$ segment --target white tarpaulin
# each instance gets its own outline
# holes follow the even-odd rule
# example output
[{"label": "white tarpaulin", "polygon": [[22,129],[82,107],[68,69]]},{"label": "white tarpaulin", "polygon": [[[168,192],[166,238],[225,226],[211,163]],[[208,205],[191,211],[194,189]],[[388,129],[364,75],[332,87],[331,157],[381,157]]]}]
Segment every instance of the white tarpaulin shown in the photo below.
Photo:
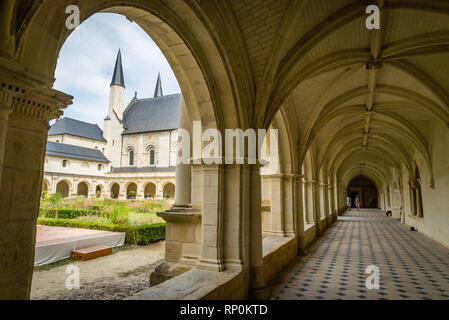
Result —
[{"label": "white tarpaulin", "polygon": [[80,249],[97,245],[102,245],[112,247],[123,246],[125,239],[125,233],[113,232],[94,230],[69,228],[61,227],[45,226],[37,225],[37,235],[35,251],[35,266],[39,266],[55,262],[69,257],[72,250]]}]

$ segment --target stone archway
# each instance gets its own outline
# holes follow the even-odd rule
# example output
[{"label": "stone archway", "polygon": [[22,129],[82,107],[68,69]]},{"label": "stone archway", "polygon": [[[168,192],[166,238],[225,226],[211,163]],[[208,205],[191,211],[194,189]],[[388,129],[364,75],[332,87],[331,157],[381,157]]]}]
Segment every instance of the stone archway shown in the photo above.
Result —
[{"label": "stone archway", "polygon": [[355,196],[358,196],[360,200],[361,208],[379,208],[379,193],[377,188],[374,182],[368,177],[361,175],[353,178],[350,182],[348,186],[348,192],[354,201]]},{"label": "stone archway", "polygon": [[168,183],[164,185],[163,190],[163,197],[166,198],[173,199],[175,196],[175,188],[174,184],[170,183]]},{"label": "stone archway", "polygon": [[102,185],[97,185],[95,191],[95,193],[97,198],[101,197],[103,193],[103,189]]},{"label": "stone archway", "polygon": [[114,183],[111,187],[110,195],[112,199],[118,199],[120,192],[120,187],[118,183]]},{"label": "stone archway", "polygon": [[129,199],[136,199],[137,193],[137,184],[133,182],[132,182],[130,183],[129,183],[126,189],[126,198]]},{"label": "stone archway", "polygon": [[63,199],[69,197],[69,186],[67,182],[65,181],[59,181],[56,187],[56,193],[60,193]]},{"label": "stone archway", "polygon": [[[122,14],[142,27],[154,40],[166,57],[176,76],[181,87],[184,105],[188,110],[188,122],[200,119],[203,130],[209,128],[231,128],[248,127],[247,118],[241,113],[240,106],[250,105],[247,93],[242,93],[236,100],[234,88],[239,87],[240,78],[230,77],[228,59],[223,59],[223,52],[227,55],[210,31],[211,27],[203,17],[200,9],[178,0],[167,0],[162,7],[158,2],[151,2],[144,0],[125,2],[128,6],[123,6],[115,0],[107,0],[100,3],[87,0],[79,0],[76,5],[81,9],[81,18],[85,19],[98,12],[109,12]],[[16,52],[7,52],[16,59],[20,70],[26,70],[27,78],[30,73],[30,79],[25,79],[26,89],[37,88],[35,98],[15,101],[26,107],[18,109],[39,118],[39,134],[35,134],[40,150],[33,150],[33,155],[43,154],[45,147],[45,136],[49,120],[59,117],[59,110],[71,103],[71,98],[50,88],[54,80],[54,72],[59,50],[70,33],[66,28],[64,19],[47,19],[52,16],[60,16],[71,2],[67,0],[61,0],[56,7],[48,2],[37,3],[26,13],[27,21],[17,38],[9,43],[15,43],[11,50]],[[223,269],[220,255],[213,255],[212,250],[202,250],[206,255],[203,260],[214,268]],[[176,185],[181,188],[185,187],[190,198],[191,174],[190,166],[187,166],[188,180]],[[223,199],[217,194],[225,191],[220,188],[210,187],[209,194],[215,193],[212,199]],[[241,252],[238,256],[239,263],[249,265],[249,260]],[[15,16],[15,5],[0,16]],[[111,195],[118,196],[120,191],[126,193],[118,187],[112,186]],[[27,287],[17,294],[25,297],[29,296],[29,285]],[[232,237],[240,239],[240,227],[229,231],[235,233]],[[210,210],[202,214],[219,216],[221,212]],[[222,230],[217,228],[215,237],[220,238]],[[26,241],[33,243],[33,234],[30,233]],[[42,169],[36,165],[36,178]],[[33,188],[39,181],[23,188]],[[25,267],[29,278],[32,269]],[[246,60],[246,55],[236,54],[232,58],[241,56]],[[248,73],[244,82],[251,83]],[[189,199],[180,199],[184,203],[191,203]],[[223,217],[215,217],[217,224]],[[215,174],[219,176],[223,171],[217,170]],[[6,149],[5,154],[13,153]],[[168,194],[174,196],[174,190]]]},{"label": "stone archway", "polygon": [[49,190],[49,182],[48,184],[47,180],[44,179],[42,183],[42,197],[43,199],[48,192]]},{"label": "stone archway", "polygon": [[156,186],[155,184],[150,182],[145,187],[144,194],[145,198],[154,198],[156,194]]},{"label": "stone archway", "polygon": [[89,188],[86,182],[80,182],[77,187],[77,195],[79,196],[83,196],[88,197],[88,188]]}]

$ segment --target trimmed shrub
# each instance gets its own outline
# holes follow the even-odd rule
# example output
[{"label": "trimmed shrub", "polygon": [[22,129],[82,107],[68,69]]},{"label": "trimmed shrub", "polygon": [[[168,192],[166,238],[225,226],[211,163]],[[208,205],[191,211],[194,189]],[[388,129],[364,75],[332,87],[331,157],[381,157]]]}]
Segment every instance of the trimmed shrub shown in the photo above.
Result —
[{"label": "trimmed shrub", "polygon": [[[71,209],[63,208],[58,210],[58,218],[63,219],[74,219],[81,216],[92,215],[99,215],[100,211],[89,209],[87,210],[83,209],[69,208]],[[39,217],[48,218],[55,218],[56,210],[54,209],[44,209],[40,208],[39,211]]]},{"label": "trimmed shrub", "polygon": [[68,219],[37,218],[37,224],[51,226],[91,229],[116,232],[125,232],[125,244],[145,245],[165,239],[165,223],[136,226],[127,226],[112,224],[102,224],[86,221],[80,221]]}]

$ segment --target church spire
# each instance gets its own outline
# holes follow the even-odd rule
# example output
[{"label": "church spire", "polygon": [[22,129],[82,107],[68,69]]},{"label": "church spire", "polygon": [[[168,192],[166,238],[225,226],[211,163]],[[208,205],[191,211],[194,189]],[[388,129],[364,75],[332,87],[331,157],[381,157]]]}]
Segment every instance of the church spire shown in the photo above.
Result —
[{"label": "church spire", "polygon": [[114,71],[111,83],[110,85],[118,85],[120,86],[125,87],[124,80],[122,62],[121,53],[120,49],[119,49],[116,60]]},{"label": "church spire", "polygon": [[156,85],[154,93],[154,97],[156,98],[157,97],[163,96],[161,81],[160,73],[158,73],[158,76]]}]

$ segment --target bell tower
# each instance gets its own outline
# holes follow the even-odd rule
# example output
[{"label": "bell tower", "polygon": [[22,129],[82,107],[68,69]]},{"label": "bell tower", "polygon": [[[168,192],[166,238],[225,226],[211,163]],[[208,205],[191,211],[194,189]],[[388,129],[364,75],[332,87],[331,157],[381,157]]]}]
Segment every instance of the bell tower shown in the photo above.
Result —
[{"label": "bell tower", "polygon": [[123,72],[121,53],[120,48],[117,55],[117,56],[114,70],[110,86],[109,111],[109,116],[111,117],[114,110],[119,119],[122,120],[123,116],[124,92],[125,88]]}]

